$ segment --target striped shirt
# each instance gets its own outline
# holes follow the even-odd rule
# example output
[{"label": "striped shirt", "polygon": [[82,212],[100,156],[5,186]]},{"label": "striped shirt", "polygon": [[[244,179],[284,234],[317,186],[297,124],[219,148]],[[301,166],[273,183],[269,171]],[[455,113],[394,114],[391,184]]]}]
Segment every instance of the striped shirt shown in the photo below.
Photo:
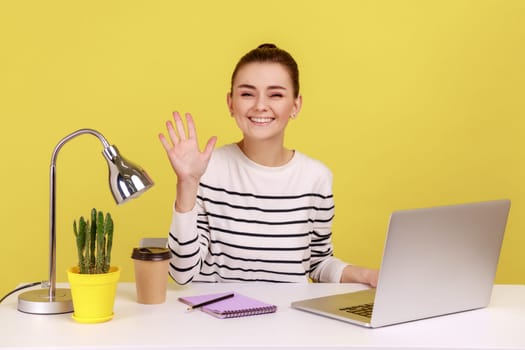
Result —
[{"label": "striped shirt", "polygon": [[291,161],[281,167],[264,167],[248,159],[234,143],[215,150],[200,183],[195,209],[185,214],[174,211],[168,241],[168,245],[173,254],[169,270],[170,275],[179,285],[193,281],[228,282],[260,281],[265,282],[308,282],[309,278],[322,282],[339,282],[343,269],[347,264],[334,257],[331,236],[331,227],[334,214],[334,204],[332,190],[332,173],[322,163],[296,151]]}]

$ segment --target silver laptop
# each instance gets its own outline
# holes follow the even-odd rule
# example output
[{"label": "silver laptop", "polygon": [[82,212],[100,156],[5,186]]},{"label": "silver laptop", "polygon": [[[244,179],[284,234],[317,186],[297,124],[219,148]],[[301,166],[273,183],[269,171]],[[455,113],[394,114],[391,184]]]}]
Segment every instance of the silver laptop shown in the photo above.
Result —
[{"label": "silver laptop", "polygon": [[511,201],[505,199],[493,201],[399,211],[393,213],[390,219],[377,288],[360,291],[292,302],[292,307],[298,309],[372,328],[379,327],[475,309],[487,306],[490,300],[495,275]]}]

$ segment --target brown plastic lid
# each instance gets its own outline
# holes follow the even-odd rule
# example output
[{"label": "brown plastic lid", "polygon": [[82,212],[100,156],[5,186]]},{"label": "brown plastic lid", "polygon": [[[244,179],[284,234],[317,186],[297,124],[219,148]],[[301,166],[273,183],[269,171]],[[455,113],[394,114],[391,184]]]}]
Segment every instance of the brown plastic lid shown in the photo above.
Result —
[{"label": "brown plastic lid", "polygon": [[158,261],[167,260],[171,258],[171,253],[169,249],[162,247],[143,247],[139,248],[134,248],[132,252],[131,258],[136,260],[153,261]]}]

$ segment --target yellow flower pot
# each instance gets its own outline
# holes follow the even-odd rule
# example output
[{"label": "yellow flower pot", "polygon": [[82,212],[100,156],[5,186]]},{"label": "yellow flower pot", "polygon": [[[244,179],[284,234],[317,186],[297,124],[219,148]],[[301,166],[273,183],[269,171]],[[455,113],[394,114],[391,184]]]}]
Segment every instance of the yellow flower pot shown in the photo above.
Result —
[{"label": "yellow flower pot", "polygon": [[74,310],[73,317],[74,320],[81,323],[98,323],[108,321],[112,319],[114,314],[113,309],[116,292],[117,284],[120,277],[120,268],[111,266],[108,273],[98,274],[79,274],[79,267],[73,267],[67,270],[68,278],[70,284]]}]

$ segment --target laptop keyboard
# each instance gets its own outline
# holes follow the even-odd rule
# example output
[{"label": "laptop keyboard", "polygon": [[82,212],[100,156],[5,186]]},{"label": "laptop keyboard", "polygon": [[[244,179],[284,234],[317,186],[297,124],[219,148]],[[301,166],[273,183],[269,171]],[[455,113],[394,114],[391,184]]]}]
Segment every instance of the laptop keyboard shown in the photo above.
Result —
[{"label": "laptop keyboard", "polygon": [[348,312],[349,313],[356,314],[365,317],[371,318],[372,314],[373,307],[373,303],[368,303],[366,304],[359,305],[348,307],[340,308],[339,310]]}]

